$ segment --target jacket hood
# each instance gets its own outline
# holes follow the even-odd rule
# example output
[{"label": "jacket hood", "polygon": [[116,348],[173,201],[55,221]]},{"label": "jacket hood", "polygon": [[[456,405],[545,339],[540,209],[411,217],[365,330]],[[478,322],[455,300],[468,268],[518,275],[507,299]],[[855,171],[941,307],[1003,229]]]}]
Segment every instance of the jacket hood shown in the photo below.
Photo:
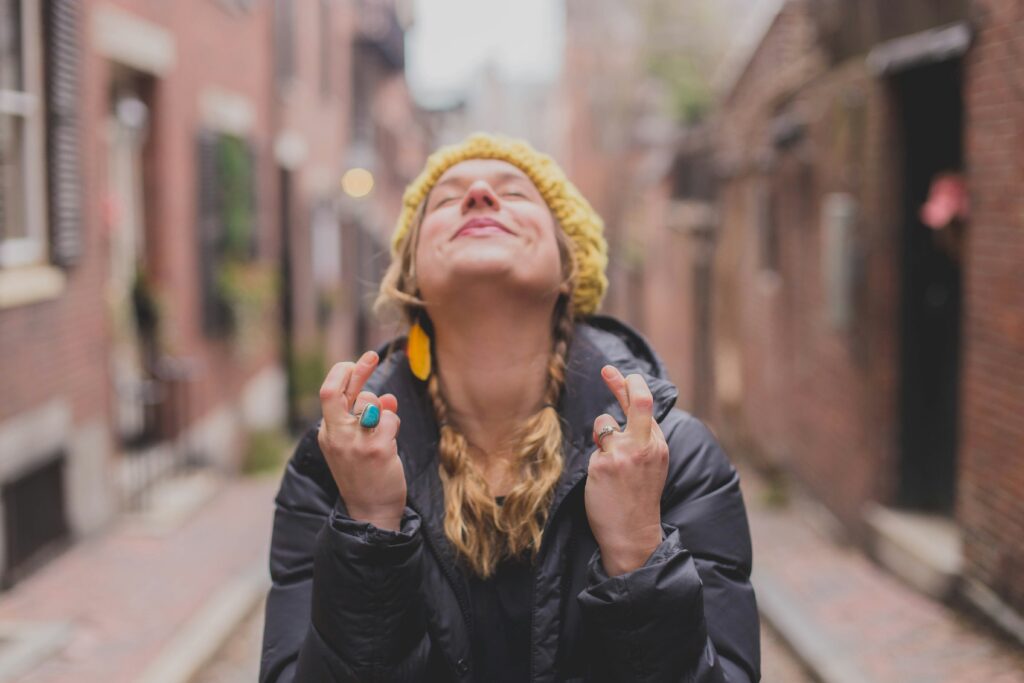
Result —
[{"label": "jacket hood", "polygon": [[570,355],[567,369],[580,374],[576,376],[567,376],[566,384],[567,396],[571,392],[596,392],[598,401],[603,397],[607,404],[600,412],[607,412],[624,423],[625,417],[617,401],[607,388],[600,376],[600,369],[606,364],[613,364],[625,375],[637,373],[643,376],[653,394],[655,415],[660,423],[674,406],[678,397],[678,390],[670,380],[664,364],[646,339],[636,330],[615,318],[601,315],[587,318],[576,326],[574,342],[570,349]]}]

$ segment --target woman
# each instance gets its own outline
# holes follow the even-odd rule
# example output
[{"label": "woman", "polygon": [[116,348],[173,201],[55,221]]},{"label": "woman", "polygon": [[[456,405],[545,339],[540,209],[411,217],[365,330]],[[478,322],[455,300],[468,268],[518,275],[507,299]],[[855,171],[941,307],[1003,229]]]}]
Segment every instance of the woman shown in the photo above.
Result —
[{"label": "woman", "polygon": [[706,427],[673,405],[677,395],[656,355],[635,332],[609,318],[593,315],[605,290],[606,249],[600,219],[551,159],[520,142],[478,134],[432,155],[424,171],[407,189],[379,302],[397,305],[412,327],[406,341],[331,368],[320,391],[324,419],[304,436],[287,468],[277,500],[261,681],[758,681],[758,620],[750,582],[751,548],[738,477]]}]

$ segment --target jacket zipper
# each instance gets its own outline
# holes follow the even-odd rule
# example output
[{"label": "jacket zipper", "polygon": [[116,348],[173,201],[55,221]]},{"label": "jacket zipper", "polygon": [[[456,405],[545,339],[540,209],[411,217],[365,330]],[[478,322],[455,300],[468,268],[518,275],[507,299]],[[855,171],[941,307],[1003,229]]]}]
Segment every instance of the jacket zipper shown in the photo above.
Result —
[{"label": "jacket zipper", "polygon": [[[528,678],[531,682],[536,680],[534,666],[535,662],[534,653],[534,638],[535,618],[537,610],[536,598],[540,564],[538,563],[531,585],[530,639],[531,646],[529,662],[529,674]],[[554,522],[564,503],[586,479],[586,472],[577,481],[573,482],[562,498],[558,500],[545,525],[542,535],[540,547],[538,551],[538,559],[541,559],[548,535],[547,531],[554,526]],[[583,444],[572,443],[575,449],[582,450]]]},{"label": "jacket zipper", "polygon": [[[433,538],[433,533],[429,531],[425,519],[423,527],[424,532],[423,536],[438,559],[442,572],[451,585],[466,625],[469,642],[472,643],[474,627],[470,608],[461,592],[457,574],[453,566],[448,562],[447,558]],[[469,661],[472,662],[470,653]]]}]

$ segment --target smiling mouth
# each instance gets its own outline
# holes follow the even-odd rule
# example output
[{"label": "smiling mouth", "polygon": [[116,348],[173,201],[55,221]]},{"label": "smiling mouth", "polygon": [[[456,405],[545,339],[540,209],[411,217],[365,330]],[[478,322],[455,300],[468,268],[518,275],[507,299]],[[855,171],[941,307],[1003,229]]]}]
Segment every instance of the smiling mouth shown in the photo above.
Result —
[{"label": "smiling mouth", "polygon": [[462,236],[481,235],[500,233],[515,234],[501,223],[496,220],[487,218],[473,218],[466,222],[456,233],[452,239]]}]

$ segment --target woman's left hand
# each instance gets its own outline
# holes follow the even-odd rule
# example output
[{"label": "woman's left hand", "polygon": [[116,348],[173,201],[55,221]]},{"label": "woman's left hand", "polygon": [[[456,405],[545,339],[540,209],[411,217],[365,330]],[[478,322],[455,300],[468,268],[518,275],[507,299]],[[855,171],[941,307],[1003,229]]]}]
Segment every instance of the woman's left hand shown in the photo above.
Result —
[{"label": "woman's left hand", "polygon": [[[662,541],[660,502],[668,471],[669,449],[663,433],[653,415],[653,398],[649,388],[641,375],[635,374],[625,377],[614,367],[609,365],[602,368],[602,377],[620,403],[627,418],[626,428],[620,431],[617,421],[611,415],[603,414],[594,420],[595,441],[600,447],[591,456],[585,488],[585,506],[591,529],[600,547],[605,571],[613,577],[640,567]],[[598,442],[597,435],[608,425],[616,429]]]}]

